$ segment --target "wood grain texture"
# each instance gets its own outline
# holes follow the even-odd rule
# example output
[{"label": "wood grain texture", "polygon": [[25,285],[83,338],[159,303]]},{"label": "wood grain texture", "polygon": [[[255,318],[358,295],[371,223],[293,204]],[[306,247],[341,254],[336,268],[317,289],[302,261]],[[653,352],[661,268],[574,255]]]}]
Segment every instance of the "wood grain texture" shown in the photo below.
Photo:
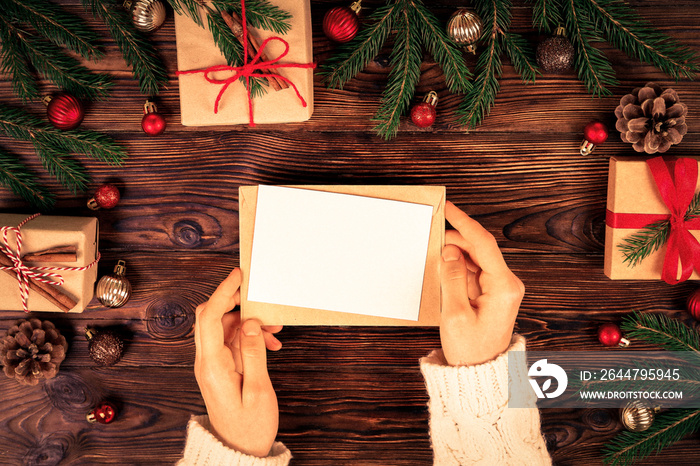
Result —
[{"label": "wood grain texture", "polygon": [[[613,111],[622,95],[651,80],[675,89],[689,108],[689,133],[669,155],[700,155],[700,135],[696,123],[700,101],[697,82],[674,82],[651,66],[643,65],[602,43],[600,47],[612,60],[620,82],[611,97],[592,99],[573,73],[538,77],[536,85],[524,85],[506,61],[496,106],[478,129],[468,132],[454,123],[459,97],[448,93],[440,68],[426,54],[416,98],[433,89],[440,95],[437,124],[423,131],[404,121],[397,138],[387,143],[371,132],[371,123],[390,69],[376,59],[342,90],[327,90],[315,76],[315,113],[309,122],[283,125],[195,128],[181,127],[174,29],[171,12],[164,26],[151,36],[166,64],[171,79],[156,102],[169,123],[165,134],[155,138],[146,136],[139,127],[144,99],[112,40],[104,40],[105,58],[86,66],[112,74],[116,85],[109,100],[88,105],[83,128],[104,131],[127,146],[130,158],[120,170],[80,159],[93,178],[92,189],[105,181],[119,185],[123,199],[115,210],[92,212],[85,205],[90,193],[74,196],[48,177],[29,144],[0,136],[0,146],[20,156],[59,197],[54,214],[99,217],[101,230],[99,275],[109,273],[118,259],[124,259],[135,292],[123,309],[105,309],[94,299],[83,314],[36,314],[53,321],[69,341],[69,351],[57,378],[36,387],[23,387],[4,377],[0,380],[0,464],[173,464],[181,454],[188,415],[205,411],[193,374],[194,349],[193,334],[194,310],[238,262],[238,186],[246,184],[399,184],[447,186],[448,197],[480,222],[496,237],[508,263],[527,288],[515,329],[527,337],[529,348],[540,350],[600,349],[595,333],[601,322],[616,322],[633,310],[661,312],[700,328],[684,309],[686,298],[698,283],[670,286],[660,282],[610,281],[602,274],[608,156],[634,154],[615,132]],[[279,439],[292,448],[295,465],[432,465],[424,384],[418,369],[418,359],[440,345],[437,328],[288,327],[279,335],[285,349],[268,357],[281,411]],[[543,409],[541,427],[556,465],[601,465],[600,447],[622,429],[615,410]],[[641,15],[700,53],[700,4],[690,0],[673,2],[630,0]],[[91,364],[84,335],[85,327],[116,329],[127,343],[123,359],[113,368],[99,368]],[[700,443],[696,434],[640,464],[700,464]],[[586,159],[577,155],[583,126],[593,119],[603,120],[611,130],[610,139]],[[321,33],[323,13],[338,1],[312,1],[315,62],[322,63],[335,48]],[[114,399],[121,411],[118,421],[106,426],[88,424],[83,416],[102,399]],[[513,29],[534,44],[543,37],[530,26],[530,3],[517,1],[513,14]],[[0,211],[30,212],[26,205],[0,187]],[[443,0],[429,5],[443,21],[461,2]],[[19,106],[7,78],[0,80],[0,102]],[[0,310],[0,335],[24,314]],[[78,0],[60,0],[73,13],[86,17]],[[38,116],[45,111],[41,103],[31,103],[27,109]],[[90,20],[96,32],[107,38],[105,25]],[[638,343],[627,351],[652,348]],[[364,0],[368,9],[383,2]]]}]

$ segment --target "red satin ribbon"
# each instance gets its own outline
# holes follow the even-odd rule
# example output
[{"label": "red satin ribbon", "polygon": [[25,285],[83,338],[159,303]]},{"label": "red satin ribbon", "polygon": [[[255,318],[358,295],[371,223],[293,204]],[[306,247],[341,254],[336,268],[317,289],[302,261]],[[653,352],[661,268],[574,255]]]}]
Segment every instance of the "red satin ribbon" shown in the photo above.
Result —
[{"label": "red satin ribbon", "polygon": [[[665,160],[661,157],[656,157],[646,161],[649,167],[664,204],[669,208],[670,214],[639,214],[606,212],[606,224],[613,228],[643,228],[656,221],[670,221],[670,228],[662,272],[662,278],[666,283],[675,284],[687,280],[692,274],[694,269],[700,271],[700,243],[689,230],[700,230],[700,217],[686,221],[684,217],[694,196],[698,178],[698,163],[695,159],[686,158]],[[681,267],[681,278],[678,278],[679,263]]]},{"label": "red satin ribbon", "polygon": [[[289,45],[284,39],[274,36],[266,39],[261,45],[257,53],[249,64],[248,61],[248,40],[245,1],[241,0],[241,10],[243,34],[243,52],[244,62],[242,66],[234,67],[226,65],[215,65],[205,69],[185,71],[177,71],[177,75],[202,73],[206,81],[210,83],[223,85],[216,98],[214,108],[214,113],[218,113],[219,103],[224,93],[230,85],[242,77],[246,79],[246,84],[249,112],[249,126],[255,127],[253,115],[253,103],[250,88],[250,76],[264,78],[273,76],[286,82],[293,88],[303,107],[308,105],[293,82],[287,78],[275,73],[256,73],[256,71],[267,71],[279,68],[315,68],[315,63],[298,64],[294,63],[284,64],[277,63],[289,53]],[[284,44],[285,50],[278,57],[261,62],[261,56],[267,44],[275,39]],[[213,78],[212,73],[222,71],[232,71],[236,73],[230,77],[225,79]]]}]

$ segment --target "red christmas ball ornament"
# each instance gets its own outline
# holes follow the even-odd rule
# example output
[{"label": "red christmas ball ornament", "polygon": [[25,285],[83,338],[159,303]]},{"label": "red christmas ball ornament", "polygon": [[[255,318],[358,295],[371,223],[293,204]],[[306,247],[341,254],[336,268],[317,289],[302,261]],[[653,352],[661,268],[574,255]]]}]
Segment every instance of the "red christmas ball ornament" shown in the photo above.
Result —
[{"label": "red christmas ball ornament", "polygon": [[156,136],[161,134],[165,131],[166,125],[165,119],[161,114],[157,112],[157,107],[152,101],[146,101],[144,108],[144,115],[142,121],[142,128],[145,133],[151,136]]},{"label": "red christmas ball ornament", "polygon": [[112,422],[116,419],[117,413],[117,409],[112,403],[108,402],[102,402],[86,415],[87,420],[92,423],[108,424]]},{"label": "red christmas ball ornament", "polygon": [[360,24],[358,15],[361,8],[361,1],[356,1],[349,7],[345,6],[333,8],[326,12],[323,21],[323,30],[325,34],[329,39],[339,43],[343,43],[348,42],[356,36],[359,29]]},{"label": "red christmas ball ornament", "polygon": [[101,208],[110,209],[116,206],[120,199],[120,193],[117,187],[111,184],[104,184],[99,187],[92,198],[87,203],[88,207],[93,210],[98,210]]},{"label": "red christmas ball ornament", "polygon": [[696,320],[700,320],[700,287],[690,294],[687,300],[687,310]]},{"label": "red christmas ball ornament", "polygon": [[436,106],[438,101],[438,97],[436,91],[430,91],[425,97],[422,102],[412,107],[410,114],[412,122],[417,126],[421,128],[426,128],[432,125],[436,118]]},{"label": "red christmas ball ornament", "polygon": [[580,153],[585,156],[589,155],[597,145],[604,143],[608,137],[608,131],[605,125],[599,121],[592,121],[586,125],[584,129],[584,139],[580,147]]},{"label": "red christmas ball ornament", "polygon": [[618,346],[625,347],[629,345],[630,341],[622,337],[622,333],[620,329],[616,324],[612,323],[607,323],[600,326],[598,330],[598,338],[601,343],[605,346],[611,347]]},{"label": "red christmas ball ornament", "polygon": [[80,101],[75,97],[66,93],[61,93],[54,96],[47,96],[42,100],[47,107],[47,117],[50,123],[59,130],[71,130],[77,128],[81,123],[84,117],[84,109]]}]

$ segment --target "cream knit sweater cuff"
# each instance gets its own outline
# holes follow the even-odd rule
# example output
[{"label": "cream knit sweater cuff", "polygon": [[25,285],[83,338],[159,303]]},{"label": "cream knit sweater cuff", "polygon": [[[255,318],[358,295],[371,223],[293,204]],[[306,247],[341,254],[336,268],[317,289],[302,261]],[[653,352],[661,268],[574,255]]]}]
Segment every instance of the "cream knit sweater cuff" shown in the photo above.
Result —
[{"label": "cream knit sweater cuff", "polygon": [[211,432],[208,416],[192,416],[188,424],[188,435],[183,458],[178,462],[178,466],[216,466],[220,465],[235,466],[287,466],[292,456],[290,451],[280,442],[275,442],[268,457],[262,458],[247,455],[227,447]]}]

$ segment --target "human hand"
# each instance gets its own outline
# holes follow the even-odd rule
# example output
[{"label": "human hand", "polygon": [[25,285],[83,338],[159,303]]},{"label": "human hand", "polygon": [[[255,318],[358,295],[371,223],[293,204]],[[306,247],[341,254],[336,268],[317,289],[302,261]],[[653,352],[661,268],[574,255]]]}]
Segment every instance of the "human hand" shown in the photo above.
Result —
[{"label": "human hand", "polygon": [[275,351],[280,349],[282,345],[273,334],[281,330],[282,326],[261,326],[258,321],[252,319],[241,323],[239,312],[229,312],[240,303],[240,287],[243,276],[237,267],[218,287],[207,302],[197,307],[195,329],[196,356],[195,361],[195,375],[205,403],[213,431],[224,443],[238,451],[252,456],[267,457],[277,435],[279,417],[277,399],[267,371],[266,360],[266,348]]},{"label": "human hand", "polygon": [[475,220],[448,201],[445,208],[446,218],[455,229],[446,232],[446,244],[443,249],[440,273],[442,296],[442,310],[440,331],[443,352],[448,365],[474,365],[492,360],[507,349],[511,340],[515,321],[524,292],[524,285],[510,270],[505,262],[494,237]]}]

